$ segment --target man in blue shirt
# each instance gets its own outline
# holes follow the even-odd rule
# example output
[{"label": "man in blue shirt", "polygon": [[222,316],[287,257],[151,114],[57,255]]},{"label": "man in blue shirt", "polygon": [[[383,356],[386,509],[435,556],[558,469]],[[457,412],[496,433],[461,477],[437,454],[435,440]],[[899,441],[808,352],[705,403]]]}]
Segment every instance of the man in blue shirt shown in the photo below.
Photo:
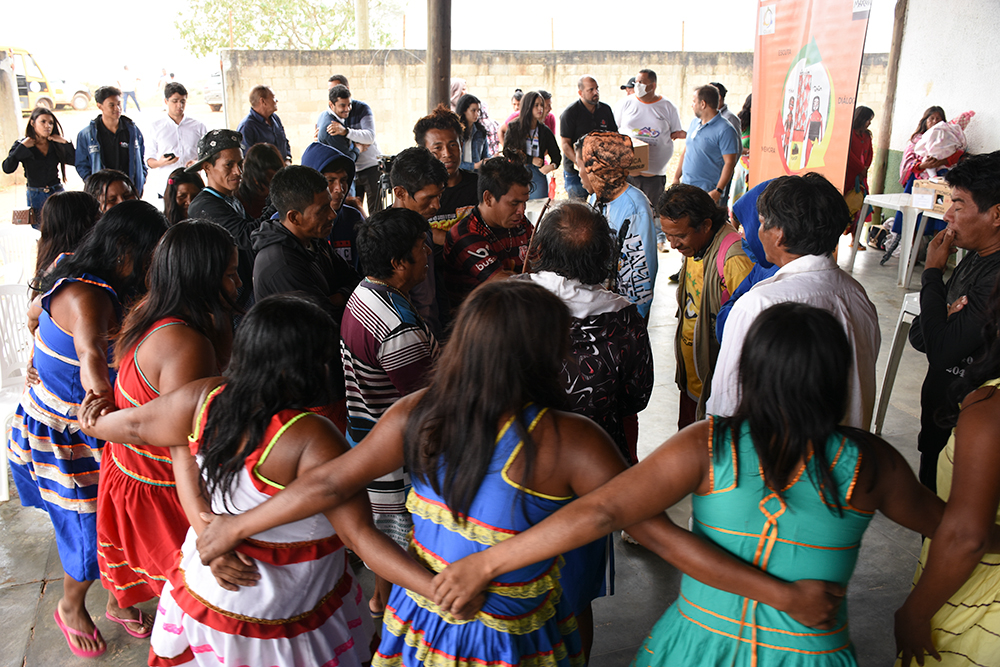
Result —
[{"label": "man in blue shirt", "polygon": [[291,153],[290,146],[280,119],[275,112],[277,107],[277,100],[272,91],[266,86],[258,85],[251,90],[249,98],[251,109],[247,116],[241,121],[237,129],[241,133],[243,138],[242,146],[244,153],[256,143],[268,143],[277,146],[287,165],[291,163]]},{"label": "man in blue shirt", "polygon": [[741,152],[740,138],[733,126],[718,113],[720,99],[719,90],[709,84],[695,89],[692,108],[696,117],[692,122],[687,133],[686,145],[675,174],[674,184],[682,183],[698,187],[706,191],[717,204],[724,205],[722,197],[732,177],[737,160]]}]

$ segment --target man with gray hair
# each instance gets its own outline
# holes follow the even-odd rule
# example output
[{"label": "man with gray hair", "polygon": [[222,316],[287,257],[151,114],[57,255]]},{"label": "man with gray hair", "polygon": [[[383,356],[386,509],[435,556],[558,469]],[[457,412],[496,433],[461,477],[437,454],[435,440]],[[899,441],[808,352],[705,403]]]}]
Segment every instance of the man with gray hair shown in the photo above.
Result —
[{"label": "man with gray hair", "polygon": [[578,139],[593,131],[604,131],[617,132],[618,128],[610,106],[600,101],[598,83],[592,76],[586,75],[579,79],[578,84],[579,99],[564,110],[560,117],[561,150],[565,158],[564,165],[564,186],[571,199],[585,200],[588,194],[581,183],[577,165],[579,161],[574,146]]},{"label": "man with gray hair", "polygon": [[291,164],[291,149],[284,129],[280,119],[275,112],[277,108],[277,99],[269,87],[262,85],[257,85],[251,91],[249,97],[251,109],[247,116],[241,121],[237,129],[243,137],[242,147],[245,152],[256,143],[268,143],[276,146],[287,164]]}]

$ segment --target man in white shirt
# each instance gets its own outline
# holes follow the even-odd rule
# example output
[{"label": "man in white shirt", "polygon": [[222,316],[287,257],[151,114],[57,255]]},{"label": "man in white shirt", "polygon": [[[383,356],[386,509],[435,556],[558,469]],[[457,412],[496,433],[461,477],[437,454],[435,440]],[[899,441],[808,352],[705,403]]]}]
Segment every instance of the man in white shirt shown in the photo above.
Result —
[{"label": "man in white shirt", "polygon": [[164,85],[164,98],[167,114],[155,120],[152,124],[150,134],[146,137],[145,152],[145,160],[149,169],[145,191],[150,194],[150,199],[155,201],[162,198],[170,172],[178,168],[190,166],[197,158],[197,143],[207,132],[205,125],[196,119],[185,116],[186,103],[188,94],[186,89],[181,83],[169,82]]},{"label": "man in white shirt", "polygon": [[685,138],[686,134],[681,124],[677,107],[670,101],[656,94],[657,78],[655,71],[643,68],[635,78],[635,94],[627,98],[615,111],[615,119],[619,132],[649,145],[649,157],[647,169],[638,176],[630,176],[628,181],[646,195],[655,211],[659,199],[665,189],[667,165],[673,154],[673,140]]},{"label": "man in white shirt", "polygon": [[843,229],[848,210],[840,191],[819,174],[810,173],[803,176],[787,176],[775,179],[757,200],[761,223],[759,238],[769,261],[781,268],[774,276],[757,284],[735,303],[728,318],[713,378],[706,413],[723,416],[733,415],[739,404],[739,359],[747,333],[757,316],[771,305],[786,302],[798,302],[827,310],[843,325],[853,351],[847,411],[842,421],[844,425],[868,429],[875,401],[875,365],[881,341],[877,312],[862,286],[839,267],[832,255]]}]

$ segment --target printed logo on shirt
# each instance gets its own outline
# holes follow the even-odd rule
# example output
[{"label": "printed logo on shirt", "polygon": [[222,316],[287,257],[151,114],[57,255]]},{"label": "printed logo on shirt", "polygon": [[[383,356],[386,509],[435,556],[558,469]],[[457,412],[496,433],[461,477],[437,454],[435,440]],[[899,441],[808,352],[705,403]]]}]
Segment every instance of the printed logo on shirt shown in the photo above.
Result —
[{"label": "printed logo on shirt", "polygon": [[475,267],[476,271],[481,271],[488,267],[496,261],[496,257],[491,256],[485,259],[487,261],[475,263]]},{"label": "printed logo on shirt", "polygon": [[471,249],[468,251],[470,255],[481,258],[485,258],[488,257],[490,252],[488,247],[482,247],[475,249]]},{"label": "printed logo on shirt", "polygon": [[635,128],[631,131],[633,136],[642,140],[647,143],[656,143],[661,134],[660,130],[648,127]]},{"label": "printed logo on shirt", "polygon": [[129,145],[127,141],[122,141],[124,142],[120,142],[120,147],[123,148],[128,148]]},{"label": "printed logo on shirt", "polygon": [[89,145],[88,149],[90,154],[95,154],[100,152],[100,146],[98,145]]}]

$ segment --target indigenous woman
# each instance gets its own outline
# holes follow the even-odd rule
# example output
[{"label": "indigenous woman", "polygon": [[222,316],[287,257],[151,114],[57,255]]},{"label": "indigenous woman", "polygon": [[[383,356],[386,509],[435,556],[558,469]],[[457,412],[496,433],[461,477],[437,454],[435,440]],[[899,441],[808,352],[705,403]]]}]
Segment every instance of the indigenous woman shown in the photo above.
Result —
[{"label": "indigenous woman", "polygon": [[[694,531],[727,553],[784,580],[822,579],[846,586],[856,561],[862,535],[876,509],[916,531],[934,529],[944,505],[919,483],[903,458],[884,442],[861,431],[837,426],[845,411],[851,350],[843,329],[827,311],[788,302],[771,307],[757,318],[745,343],[739,372],[743,398],[733,418],[701,421],[679,432],[651,455],[604,486],[522,534],[452,565],[436,578],[435,601],[445,610],[484,588],[501,573],[576,546],[641,519],[655,515],[693,492]],[[847,610],[843,605],[823,624],[803,624],[765,602],[746,598],[730,586],[733,569],[689,558],[678,601],[667,610],[638,652],[632,665],[856,665],[847,629]]]},{"label": "indigenous woman", "polygon": [[[850,142],[845,183],[843,191],[845,199],[848,203],[851,219],[847,232],[853,235],[856,231],[856,220],[865,198],[869,193],[868,172],[873,160],[872,134],[869,128],[874,117],[874,112],[866,106],[859,106],[855,109]],[[861,250],[866,247],[861,245]]]},{"label": "indigenous woman", "polygon": [[[74,255],[65,257],[33,287],[42,294],[29,311],[29,322],[36,324],[33,363],[40,381],[28,386],[15,416],[9,443],[10,468],[23,505],[47,510],[54,525],[57,545],[65,573],[63,594],[53,615],[73,653],[83,658],[102,655],[107,648],[85,607],[86,592],[98,575],[96,521],[98,477],[104,442],[80,432],[77,412],[87,390],[110,399],[115,372],[109,368],[113,353],[108,339],[118,329],[124,309],[145,290],[145,276],[154,247],[166,228],[165,218],[150,204],[137,201],[123,204],[100,220]],[[120,609],[112,595],[108,598],[108,614],[143,628],[136,609]]]},{"label": "indigenous woman", "polygon": [[[546,114],[544,98],[537,92],[531,91],[524,94],[518,118],[510,123],[504,139],[504,148],[512,148],[525,153],[528,157],[527,166],[532,175],[531,199],[548,198],[548,184],[546,175],[557,169],[561,161],[561,154],[558,143],[553,133],[543,122]],[[546,155],[549,159],[548,165],[545,160]]]},{"label": "indigenous woman", "polygon": [[40,237],[36,254],[35,283],[41,283],[43,273],[51,269],[57,257],[64,253],[73,253],[100,217],[99,205],[92,196],[84,192],[73,191],[57,193],[48,199],[42,210]]},{"label": "indigenous woman", "polygon": [[[303,520],[259,533],[241,549],[258,563],[259,580],[255,587],[233,589],[220,586],[207,566],[203,566],[194,542],[201,523],[194,523],[164,584],[152,639],[151,664],[244,665],[334,665],[360,667],[371,659],[372,619],[364,606],[362,592],[347,563],[345,544],[358,553],[379,575],[427,594],[431,575],[374,528],[365,496],[357,496],[324,516],[312,511]],[[85,428],[97,436],[147,447],[171,447],[171,451],[189,449],[196,457],[214,512],[243,512],[283,494],[282,489],[307,470],[321,466],[349,449],[332,423],[306,409],[328,388],[327,364],[338,362],[334,320],[317,303],[295,296],[275,296],[259,301],[243,320],[236,336],[227,377],[196,381],[141,406],[106,414],[108,401],[90,395],[83,409]]]},{"label": "indigenous woman", "polygon": [[188,207],[194,197],[204,189],[205,185],[200,175],[196,173],[188,173],[185,168],[178,168],[169,175],[166,188],[163,195],[164,201],[164,214],[168,220],[168,224],[173,225],[188,218]]},{"label": "indigenous woman", "polygon": [[278,149],[272,144],[262,143],[253,145],[247,150],[242,168],[243,172],[236,196],[242,204],[247,215],[251,219],[257,219],[263,214],[267,204],[271,181],[277,171],[284,167],[284,161]]},{"label": "indigenous woman", "polygon": [[98,200],[102,215],[120,202],[138,199],[137,191],[131,179],[125,173],[115,169],[103,169],[88,176],[84,186],[84,190]]},{"label": "indigenous woman", "polygon": [[75,164],[75,150],[71,142],[63,137],[61,125],[51,110],[38,107],[32,112],[25,130],[25,138],[15,142],[2,165],[3,172],[9,174],[14,173],[19,163],[23,164],[27,185],[27,204],[34,212],[36,229],[40,223],[40,215],[45,202],[52,194],[63,191],[63,184],[66,180],[65,164]]},{"label": "indigenous woman", "polygon": [[[148,279],[149,291],[127,316],[116,342],[115,405],[120,409],[144,404],[193,380],[219,375],[228,362],[232,338],[232,304],[241,282],[237,274],[236,247],[230,234],[222,227],[208,221],[189,221],[176,224],[165,233],[153,256]],[[174,566],[189,523],[200,521],[197,515],[185,516],[178,495],[181,491],[198,498],[197,476],[184,488],[185,477],[175,483],[174,466],[190,466],[190,455],[181,449],[179,461],[172,461],[170,451],[108,441],[101,470],[97,502],[98,562],[103,579],[122,609],[158,596],[168,573]],[[135,636],[148,636],[151,623],[136,629],[122,622],[126,631]],[[109,610],[108,620],[123,622]],[[134,519],[144,517],[140,525]]]},{"label": "indigenous woman", "polygon": [[985,553],[989,535],[1000,521],[1000,421],[996,418],[1000,407],[1000,309],[1000,290],[995,288],[991,300],[991,311],[984,338],[990,345],[982,360],[968,368],[956,387],[956,395],[966,394],[957,415],[957,422],[937,464],[937,494],[948,503],[939,527],[924,544],[915,576],[915,586],[895,618],[897,648],[901,651],[901,664],[906,667],[914,656],[919,664],[924,664],[924,652],[930,654],[947,666],[1000,664],[1000,555]]},{"label": "indigenous woman", "polygon": [[[530,282],[500,281],[479,286],[464,302],[429,389],[406,396],[392,406],[360,444],[335,462],[315,469],[266,505],[234,518],[217,516],[202,535],[201,557],[210,558],[258,530],[307,515],[311,507],[339,505],[374,478],[407,463],[414,485],[407,504],[415,520],[410,548],[429,569],[440,571],[453,561],[507,540],[624,470],[624,462],[610,438],[589,419],[548,407],[566,405],[567,397],[560,376],[568,342],[569,313],[557,296]],[[556,550],[543,557],[524,561],[487,585],[485,602],[471,623],[455,618],[457,607],[440,608],[422,592],[394,587],[386,608],[384,636],[372,666],[433,664],[443,655],[450,664],[498,664],[553,667],[583,664],[583,657],[571,600],[577,597],[577,580],[559,577],[564,560]],[[687,532],[676,528],[662,513],[628,530],[644,543],[715,569],[728,565],[747,589],[771,601],[790,600],[806,605],[809,622],[821,623],[830,612],[823,583],[809,583],[810,595],[799,595],[800,586],[782,583],[717,552]]]}]

